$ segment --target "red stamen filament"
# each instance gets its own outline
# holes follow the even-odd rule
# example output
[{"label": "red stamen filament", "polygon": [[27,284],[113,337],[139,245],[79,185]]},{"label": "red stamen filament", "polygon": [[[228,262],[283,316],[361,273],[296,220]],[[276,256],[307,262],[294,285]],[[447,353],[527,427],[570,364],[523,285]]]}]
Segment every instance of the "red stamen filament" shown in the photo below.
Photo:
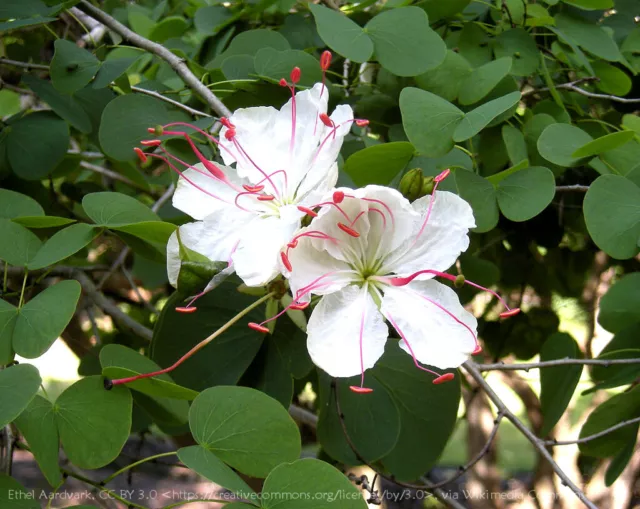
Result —
[{"label": "red stamen filament", "polygon": [[440,182],[441,182],[450,174],[450,170],[446,169],[434,178],[434,186],[429,203],[427,213],[424,221],[419,232],[414,240],[414,245],[425,229],[431,214],[432,210],[436,197],[436,191]]}]

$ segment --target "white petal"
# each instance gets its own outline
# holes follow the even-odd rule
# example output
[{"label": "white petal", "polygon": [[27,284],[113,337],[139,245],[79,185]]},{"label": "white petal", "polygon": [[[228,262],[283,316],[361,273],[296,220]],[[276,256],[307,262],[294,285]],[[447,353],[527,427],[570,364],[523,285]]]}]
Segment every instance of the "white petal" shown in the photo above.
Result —
[{"label": "white petal", "polygon": [[181,265],[181,262],[179,254],[179,244],[177,238],[177,234],[174,232],[170,237],[167,244],[167,271],[169,282],[173,287],[177,287],[178,277]]},{"label": "white petal", "polygon": [[[402,339],[399,346],[410,354],[412,349],[418,361],[441,369],[456,368],[466,361],[475,348],[476,342],[473,335],[476,334],[477,320],[461,306],[457,294],[450,288],[434,280],[415,281],[404,287],[389,287],[385,288],[381,311],[393,326],[397,326],[398,332],[405,337],[409,345]],[[430,299],[446,309],[453,317],[431,302],[425,299]],[[456,319],[464,323],[469,329],[459,323]]]},{"label": "white petal", "polygon": [[[442,191],[437,191],[436,196],[428,222],[422,233],[418,236],[426,215],[431,196],[426,196],[416,201],[412,205],[415,211],[419,213],[421,217],[414,223],[412,237],[391,256],[385,264],[388,271],[404,276],[425,269],[444,271],[451,267],[461,253],[467,249],[469,245],[468,230],[476,226],[472,210],[468,203],[453,193]],[[425,275],[419,279],[427,279],[431,276]]]},{"label": "white petal", "polygon": [[310,355],[314,363],[330,375],[336,377],[348,377],[361,374],[361,350],[364,369],[371,368],[382,355],[388,335],[388,329],[371,296],[366,289],[366,285],[362,288],[351,285],[338,292],[323,297],[312,313],[307,328],[308,337],[307,344]]},{"label": "white petal", "polygon": [[292,237],[299,225],[298,221],[292,223],[284,221],[277,217],[273,216],[264,218],[257,217],[243,232],[242,239],[232,257],[236,272],[247,286],[261,286],[272,280],[280,271],[280,250]]},{"label": "white petal", "polygon": [[200,220],[214,212],[229,207],[235,207],[234,200],[238,191],[231,186],[234,185],[238,188],[248,181],[238,178],[234,170],[224,166],[216,164],[226,175],[232,185],[222,182],[209,175],[207,171],[202,164],[198,163],[194,169],[187,169],[179,179],[172,201],[173,206],[194,218]]}]

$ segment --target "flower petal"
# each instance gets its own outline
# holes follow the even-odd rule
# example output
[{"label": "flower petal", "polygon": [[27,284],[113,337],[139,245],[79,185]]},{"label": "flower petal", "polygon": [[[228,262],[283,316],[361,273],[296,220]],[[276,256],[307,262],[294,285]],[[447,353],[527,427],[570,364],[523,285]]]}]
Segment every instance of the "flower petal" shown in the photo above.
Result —
[{"label": "flower petal", "polygon": [[178,180],[177,188],[173,196],[172,202],[173,206],[189,215],[195,219],[201,220],[212,213],[228,207],[235,208],[234,201],[238,191],[242,191],[241,185],[248,181],[238,178],[234,170],[218,164],[228,178],[230,184],[224,183],[210,175],[201,163],[194,165],[195,169],[187,169]]},{"label": "flower petal", "polygon": [[[451,267],[461,253],[467,249],[469,245],[468,230],[476,226],[472,210],[469,204],[461,198],[452,193],[444,191],[436,191],[436,197],[427,224],[422,233],[418,236],[427,213],[429,203],[432,197],[428,195],[412,203],[413,209],[421,215],[414,223],[411,238],[407,241],[390,256],[385,264],[385,271],[405,276],[424,269],[444,271]],[[418,279],[430,279],[430,275],[421,275]]]},{"label": "flower petal", "polygon": [[354,285],[350,285],[337,292],[323,297],[312,313],[307,328],[308,337],[307,344],[310,355],[314,363],[330,375],[336,377],[347,377],[361,374],[361,349],[364,369],[371,368],[382,355],[388,335],[388,329],[373,299],[367,290],[367,284],[360,288]]},{"label": "flower petal", "polygon": [[174,232],[170,237],[167,244],[167,271],[169,282],[173,287],[177,287],[177,284],[181,263],[179,252],[179,245],[176,232]]},{"label": "flower petal", "polygon": [[413,352],[421,363],[442,369],[455,368],[461,365],[475,349],[476,342],[474,337],[476,333],[477,321],[473,315],[465,310],[460,303],[457,294],[450,288],[434,280],[414,281],[404,287],[385,287],[381,310],[390,323],[405,337],[411,348],[402,339],[399,346],[409,353]]},{"label": "flower petal", "polygon": [[237,273],[247,286],[261,286],[272,280],[280,271],[280,250],[293,235],[299,225],[299,221],[287,222],[274,216],[264,218],[258,217],[243,231],[241,240],[232,256],[233,262]]}]

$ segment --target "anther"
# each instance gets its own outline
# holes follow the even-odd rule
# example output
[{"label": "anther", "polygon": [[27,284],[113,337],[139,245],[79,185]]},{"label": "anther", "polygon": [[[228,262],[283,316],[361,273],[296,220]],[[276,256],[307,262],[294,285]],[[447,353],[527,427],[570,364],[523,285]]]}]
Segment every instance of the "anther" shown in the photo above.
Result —
[{"label": "anther", "polygon": [[286,253],[285,252],[281,252],[280,254],[282,262],[286,269],[290,272],[293,270],[292,266],[290,262]]},{"label": "anther", "polygon": [[434,384],[440,384],[453,380],[456,376],[452,373],[446,373],[436,378],[431,382]]},{"label": "anther", "polygon": [[269,329],[266,327],[261,325],[254,322],[250,322],[249,324],[248,322],[248,327],[256,331],[263,333],[269,333]]},{"label": "anther", "polygon": [[296,310],[303,310],[307,308],[310,304],[310,302],[303,302],[301,303],[294,303],[289,306],[289,309]]},{"label": "anther", "polygon": [[330,51],[326,50],[322,53],[320,60],[320,66],[322,70],[327,71],[330,66],[332,59],[332,54]]},{"label": "anther", "polygon": [[286,245],[290,248],[293,249],[297,247],[298,243],[298,240],[296,239]]},{"label": "anther", "polygon": [[288,87],[288,85],[287,81],[283,78],[279,81],[279,85],[283,87]]},{"label": "anther", "polygon": [[355,119],[355,122],[357,126],[362,127],[369,125],[369,120],[365,119]]},{"label": "anther", "polygon": [[275,199],[276,198],[272,195],[261,195],[257,196],[257,198],[259,201],[271,201]]},{"label": "anther", "polygon": [[445,169],[445,170],[435,177],[434,176],[434,181],[438,183],[443,181],[444,179],[448,177],[450,173],[450,169]]},{"label": "anther", "polygon": [[229,128],[225,133],[225,137],[227,140],[231,140],[235,137],[236,133],[235,129],[231,128]]},{"label": "anther", "polygon": [[138,147],[134,147],[134,151],[138,156],[142,163],[146,163],[147,161],[147,157],[145,153]]},{"label": "anther", "polygon": [[290,74],[290,78],[292,82],[292,83],[297,84],[300,80],[301,75],[301,71],[299,67],[294,67],[291,72]]},{"label": "anther", "polygon": [[477,344],[474,350],[471,354],[472,355],[477,355],[481,353],[482,353],[483,350],[480,344]]},{"label": "anther", "polygon": [[365,387],[355,386],[349,386],[350,390],[355,393],[364,394],[373,392],[373,389]]},{"label": "anther", "polygon": [[219,121],[223,126],[228,128],[229,129],[235,129],[235,126],[230,122],[228,118],[224,117],[221,117]]},{"label": "anther", "polygon": [[303,212],[311,217],[317,217],[318,214],[310,208],[302,206],[297,206],[298,210],[299,210],[302,212]]},{"label": "anther", "polygon": [[502,318],[507,318],[512,317],[520,313],[520,308],[514,308],[507,311],[500,313],[499,317]]},{"label": "anther", "polygon": [[162,144],[161,140],[153,139],[155,140],[143,140],[139,143],[144,146],[151,146],[156,147]]},{"label": "anther", "polygon": [[247,192],[252,193],[257,193],[263,190],[264,189],[264,185],[259,185],[251,186],[247,184],[243,184],[243,186],[242,186]]},{"label": "anther", "polygon": [[335,191],[333,194],[333,202],[337,204],[341,203],[344,199],[345,195],[345,193],[341,191]]},{"label": "anther", "polygon": [[340,229],[349,235],[357,239],[360,235],[358,232],[346,225],[338,221],[337,225]]},{"label": "anther", "polygon": [[105,378],[103,382],[103,383],[105,390],[109,391],[110,390],[113,388],[113,383],[111,379],[107,378]]},{"label": "anther", "polygon": [[323,124],[328,127],[334,127],[334,123],[329,116],[325,113],[320,113],[319,117]]},{"label": "anther", "polygon": [[176,312],[187,314],[194,313],[197,309],[198,308],[194,306],[192,307],[177,307],[175,308]]}]

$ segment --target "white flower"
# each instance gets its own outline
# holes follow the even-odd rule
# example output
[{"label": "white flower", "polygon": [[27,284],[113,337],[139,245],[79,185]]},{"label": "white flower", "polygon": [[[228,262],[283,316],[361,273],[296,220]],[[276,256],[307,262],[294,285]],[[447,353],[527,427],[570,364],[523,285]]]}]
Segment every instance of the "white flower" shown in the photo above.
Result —
[{"label": "white flower", "polygon": [[[282,254],[283,270],[288,277],[295,304],[299,307],[309,302],[312,294],[323,296],[312,312],[308,325],[308,348],[314,363],[334,377],[362,376],[362,386],[351,388],[357,392],[369,392],[364,385],[364,372],[382,356],[388,336],[387,320],[400,336],[400,346],[412,356],[416,366],[437,375],[434,384],[453,379],[452,373],[442,375],[419,365],[418,361],[440,369],[457,368],[473,353],[480,352],[476,335],[477,320],[462,307],[456,294],[451,288],[434,280],[434,275],[456,281],[456,276],[444,273],[469,246],[468,230],[476,226],[471,207],[454,193],[442,192],[424,197],[411,204],[396,190],[378,186],[369,186],[358,190],[338,189],[309,225],[298,232]],[[448,171],[436,178],[436,186],[447,175]],[[505,317],[518,311],[510,310]]]},{"label": "white flower", "polygon": [[[187,124],[168,124],[160,134],[184,135],[201,162],[181,172],[173,161],[188,166],[163,148],[158,140],[150,140],[142,144],[158,147],[167,155],[151,154],[136,150],[142,159],[148,156],[162,158],[181,174],[172,204],[198,221],[180,226],[180,239],[183,245],[213,261],[227,261],[248,286],[262,286],[279,274],[279,252],[299,227],[306,207],[315,205],[336,183],[338,174],[337,159],[343,140],[354,121],[352,109],[346,105],[339,105],[329,118],[326,113],[329,93],[324,84],[318,83],[313,88],[295,94],[291,85],[292,97],[280,110],[270,107],[239,108],[229,119],[222,119],[223,126],[219,140],[200,130],[196,130],[219,146],[225,166],[205,160],[186,133],[170,129]],[[175,287],[180,269],[179,244],[175,233],[169,241],[167,251],[169,280]]]}]

